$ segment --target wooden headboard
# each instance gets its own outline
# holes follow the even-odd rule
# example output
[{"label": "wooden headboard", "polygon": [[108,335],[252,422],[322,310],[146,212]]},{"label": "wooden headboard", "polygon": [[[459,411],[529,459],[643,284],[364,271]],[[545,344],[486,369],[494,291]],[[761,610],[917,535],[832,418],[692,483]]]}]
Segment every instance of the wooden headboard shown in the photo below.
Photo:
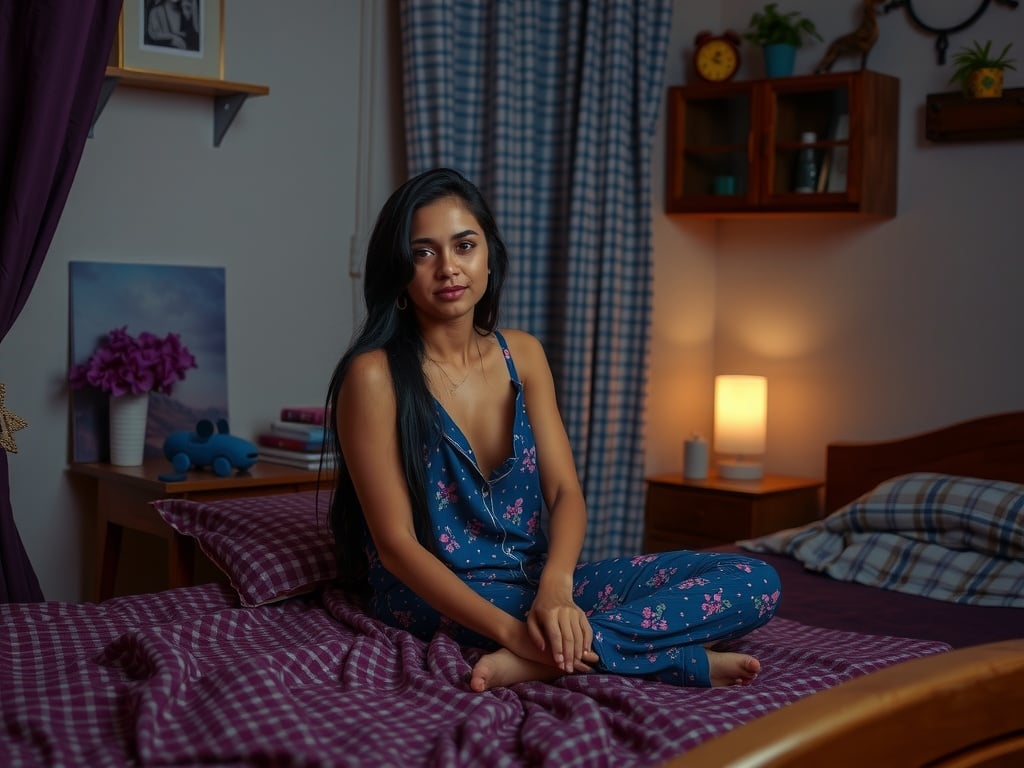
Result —
[{"label": "wooden headboard", "polygon": [[880,443],[835,443],[827,446],[825,514],[834,511],[889,478],[911,472],[934,472],[1024,483],[1024,410],[989,416],[959,423],[915,436]]}]

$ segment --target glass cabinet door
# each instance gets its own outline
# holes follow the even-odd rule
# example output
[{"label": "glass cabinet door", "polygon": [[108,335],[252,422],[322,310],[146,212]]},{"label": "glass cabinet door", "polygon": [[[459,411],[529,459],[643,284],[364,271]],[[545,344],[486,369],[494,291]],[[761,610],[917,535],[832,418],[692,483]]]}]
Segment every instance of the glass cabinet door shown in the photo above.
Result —
[{"label": "glass cabinet door", "polygon": [[751,90],[747,88],[727,90],[719,87],[701,94],[690,92],[685,100],[674,104],[670,113],[673,135],[684,136],[686,141],[670,142],[667,193],[667,204],[671,209],[692,211],[728,209],[748,205],[756,192],[756,182],[752,175],[752,130],[753,110]]},{"label": "glass cabinet door", "polygon": [[841,80],[832,84],[822,83],[810,85],[805,82],[798,88],[773,87],[768,96],[768,157],[765,165],[768,171],[761,180],[764,201],[792,203],[791,195],[812,196],[801,201],[813,205],[815,195],[846,194],[850,148],[850,89],[847,81]]},{"label": "glass cabinet door", "polygon": [[745,94],[724,98],[696,99],[688,102],[685,114],[685,130],[689,140],[684,156],[683,195],[746,195],[749,182],[748,139],[751,116],[750,98]]}]

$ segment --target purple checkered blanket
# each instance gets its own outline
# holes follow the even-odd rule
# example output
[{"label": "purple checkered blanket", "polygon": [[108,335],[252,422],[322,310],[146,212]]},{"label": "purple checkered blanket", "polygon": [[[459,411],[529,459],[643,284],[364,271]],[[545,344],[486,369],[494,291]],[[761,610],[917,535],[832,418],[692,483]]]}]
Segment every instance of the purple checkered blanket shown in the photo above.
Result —
[{"label": "purple checkered blanket", "polygon": [[897,662],[946,650],[945,644],[824,630],[779,618],[731,646],[760,657],[764,671],[751,687],[687,689],[642,680],[598,674],[563,678],[553,684],[526,683],[477,694],[465,685],[477,651],[461,648],[444,636],[426,643],[369,617],[337,590],[253,609],[240,607],[233,590],[212,584],[91,604],[0,605],[0,715],[0,766],[253,764],[309,766],[651,766],[796,699]]}]

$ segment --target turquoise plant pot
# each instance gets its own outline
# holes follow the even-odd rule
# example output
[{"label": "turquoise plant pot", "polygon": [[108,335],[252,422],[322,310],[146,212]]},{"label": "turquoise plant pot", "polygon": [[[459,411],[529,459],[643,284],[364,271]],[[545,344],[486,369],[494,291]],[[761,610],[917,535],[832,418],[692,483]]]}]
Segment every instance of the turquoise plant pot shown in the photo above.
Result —
[{"label": "turquoise plant pot", "polygon": [[766,75],[769,79],[793,76],[796,47],[788,44],[772,44],[763,46],[763,53]]}]

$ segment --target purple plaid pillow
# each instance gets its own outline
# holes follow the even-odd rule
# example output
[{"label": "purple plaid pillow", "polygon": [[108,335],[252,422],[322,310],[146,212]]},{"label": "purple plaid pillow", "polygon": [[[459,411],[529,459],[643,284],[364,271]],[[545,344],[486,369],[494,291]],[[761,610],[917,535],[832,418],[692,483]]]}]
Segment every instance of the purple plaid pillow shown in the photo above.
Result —
[{"label": "purple plaid pillow", "polygon": [[319,585],[334,579],[337,573],[333,551],[333,538],[327,522],[331,492],[320,491],[317,509],[317,491],[300,492],[206,502],[184,499],[167,499],[154,502],[154,506],[164,521],[181,534],[193,537],[210,560],[226,574],[244,606],[254,607],[312,591]]}]

